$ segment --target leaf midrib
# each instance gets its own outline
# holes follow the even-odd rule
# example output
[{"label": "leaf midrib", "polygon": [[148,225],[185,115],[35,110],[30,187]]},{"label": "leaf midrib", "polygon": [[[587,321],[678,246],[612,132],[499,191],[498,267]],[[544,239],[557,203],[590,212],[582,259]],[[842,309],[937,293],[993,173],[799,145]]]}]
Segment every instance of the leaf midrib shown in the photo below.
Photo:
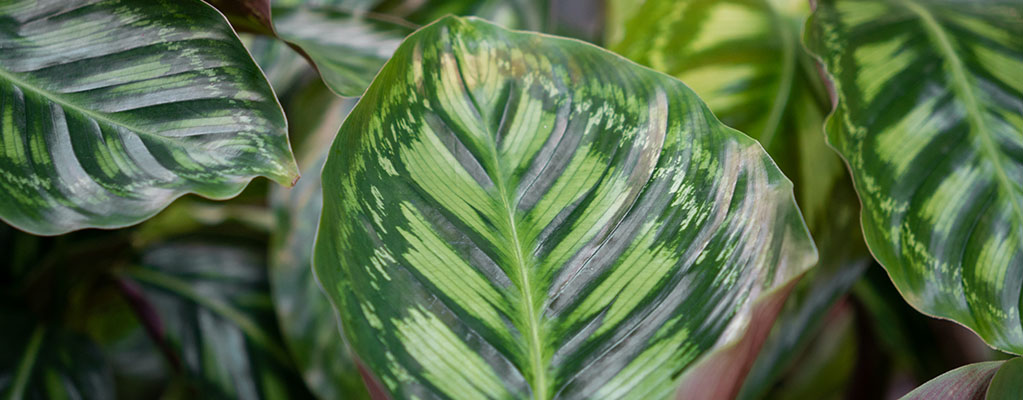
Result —
[{"label": "leaf midrib", "polygon": [[13,85],[32,92],[60,106],[65,109],[71,109],[92,119],[110,125],[122,127],[139,135],[150,137],[160,140],[169,140],[169,139],[155,133],[147,131],[126,123],[111,118],[105,115],[77,105],[64,99],[58,95],[19,78],[3,68],[0,68],[0,79],[8,81]]},{"label": "leaf midrib", "polygon": [[[508,219],[511,239],[514,247],[515,266],[519,274],[520,285],[519,290],[525,304],[523,308],[525,328],[528,332],[527,343],[530,362],[534,379],[533,392],[534,400],[547,399],[547,392],[546,369],[544,368],[539,329],[539,318],[536,312],[535,301],[532,294],[527,264],[516,226],[516,219],[513,205],[508,200],[509,196],[499,172],[494,180],[496,188],[501,197],[501,201]],[[494,154],[495,167],[498,167],[496,153]]]},{"label": "leaf midrib", "polygon": [[[495,189],[500,199],[502,208],[508,222],[509,230],[506,234],[512,242],[515,263],[514,267],[518,273],[519,285],[519,293],[524,303],[520,308],[524,325],[529,364],[533,379],[530,385],[534,400],[544,400],[548,399],[547,377],[540,337],[540,321],[536,309],[536,302],[532,294],[527,261],[516,225],[515,210],[516,202],[512,200],[514,194],[509,191],[504,179],[502,172],[496,134],[490,134],[487,144],[493,171],[491,174]],[[471,102],[478,118],[486,124],[482,110],[471,91],[467,86],[461,62],[456,59],[456,65],[462,88]]]},{"label": "leaf midrib", "polygon": [[1013,201],[1012,184],[1005,169],[1002,155],[987,128],[980,108],[972,90],[961,59],[955,51],[943,28],[937,21],[929,10],[914,1],[906,1],[906,6],[921,18],[926,32],[938,46],[940,55],[947,60],[952,77],[952,86],[955,93],[962,99],[969,123],[972,127],[971,132],[981,140],[981,151],[991,162],[995,170],[996,179],[999,184],[1000,191],[1010,199],[1009,203],[1014,211],[1012,216],[1017,227],[1017,233],[1023,241],[1023,205]]}]

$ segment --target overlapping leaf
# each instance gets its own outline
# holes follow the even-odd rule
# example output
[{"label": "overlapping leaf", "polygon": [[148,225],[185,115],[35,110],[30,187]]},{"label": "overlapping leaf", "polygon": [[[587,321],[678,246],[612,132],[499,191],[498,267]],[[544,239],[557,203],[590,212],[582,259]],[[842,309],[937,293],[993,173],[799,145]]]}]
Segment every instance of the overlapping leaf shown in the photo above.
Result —
[{"label": "overlapping leaf", "polygon": [[150,1],[136,0],[94,1],[78,0],[63,2],[9,1],[0,4],[0,145],[0,218],[20,228],[38,234],[57,234],[86,227],[123,227],[147,218],[184,193],[191,192],[218,199],[234,196],[255,175],[267,176],[283,184],[291,184],[298,176],[287,142],[285,119],[270,87],[223,17],[200,1]]},{"label": "overlapping leaf", "polygon": [[806,43],[824,61],[837,89],[838,104],[826,127],[829,140],[849,163],[863,207],[862,222],[867,243],[908,302],[923,312],[962,323],[1000,350],[1023,353],[1023,327],[1020,320],[1023,283],[1023,82],[1023,27],[1019,2],[993,0],[967,3],[951,2],[821,1],[807,26]]},{"label": "overlapping leaf", "polygon": [[664,398],[673,394],[680,373],[703,355],[742,336],[756,299],[785,285],[815,262],[815,251],[793,201],[790,185],[755,141],[719,123],[696,95],[678,81],[579,41],[505,30],[480,20],[449,17],[416,32],[400,47],[342,126],[323,172],[324,208],[314,258],[316,274],[341,312],[344,328],[354,349],[396,397]]},{"label": "overlapping leaf", "polygon": [[142,284],[146,298],[152,305],[165,331],[164,335],[192,382],[205,397],[231,399],[282,399],[311,398],[281,341],[269,292],[265,257],[257,248],[230,244],[209,244],[215,239],[168,242],[148,249],[141,260],[143,267],[128,270],[128,276]]}]

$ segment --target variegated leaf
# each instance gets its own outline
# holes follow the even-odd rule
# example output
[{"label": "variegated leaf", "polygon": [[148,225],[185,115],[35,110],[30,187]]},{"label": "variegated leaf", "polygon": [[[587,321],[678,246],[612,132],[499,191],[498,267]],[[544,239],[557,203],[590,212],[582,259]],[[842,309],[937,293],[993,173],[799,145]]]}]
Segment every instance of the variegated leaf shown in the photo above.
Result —
[{"label": "variegated leaf", "polygon": [[317,276],[341,312],[343,327],[354,349],[395,397],[445,398],[662,398],[672,396],[682,371],[703,356],[742,337],[756,300],[785,286],[815,262],[815,250],[793,201],[791,185],[756,142],[718,122],[698,97],[682,83],[583,42],[503,29],[479,19],[447,17],[418,31],[403,43],[343,124],[323,171],[324,209],[313,260]]},{"label": "variegated leaf", "polygon": [[87,227],[114,228],[134,224],[155,214],[174,199],[190,191],[216,200],[235,196],[253,176],[264,175],[288,186],[299,176],[287,142],[286,123],[272,90],[222,15],[198,0],[22,1],[0,2],[0,173],[0,217],[18,228],[37,234],[58,234]]},{"label": "variegated leaf", "polygon": [[839,102],[826,127],[830,142],[848,162],[863,206],[862,222],[867,243],[908,302],[924,313],[956,321],[975,331],[990,345],[1010,353],[1023,353],[1023,326],[1020,319],[1023,283],[1023,23],[1023,9],[1018,1],[995,0],[975,2],[927,1],[820,1],[805,33],[810,49],[821,57],[834,81]]}]

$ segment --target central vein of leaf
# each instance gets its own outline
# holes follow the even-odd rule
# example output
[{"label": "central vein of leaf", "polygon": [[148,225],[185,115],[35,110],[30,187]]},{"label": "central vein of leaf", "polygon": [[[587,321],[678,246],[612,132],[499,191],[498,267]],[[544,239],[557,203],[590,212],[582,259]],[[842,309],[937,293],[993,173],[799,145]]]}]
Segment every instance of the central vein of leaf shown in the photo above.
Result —
[{"label": "central vein of leaf", "polygon": [[495,173],[494,182],[507,216],[509,231],[507,235],[511,241],[514,263],[514,268],[518,271],[519,289],[523,304],[521,308],[523,322],[522,333],[525,337],[532,379],[533,396],[535,400],[547,399],[547,390],[546,371],[540,336],[540,319],[530,281],[529,264],[519,237],[516,225],[515,205],[510,198],[512,194],[507,189],[498,166],[498,158],[495,145],[494,158]]},{"label": "central vein of leaf", "polygon": [[55,103],[64,109],[68,109],[73,110],[98,122],[102,122],[112,126],[119,126],[137,134],[160,140],[168,139],[159,135],[139,128],[127,123],[113,119],[103,113],[91,110],[77,105],[65,99],[61,96],[41,88],[10,73],[0,67],[0,81],[7,81],[11,84],[20,88],[24,91],[28,91],[33,92],[51,102]]},{"label": "central vein of leaf", "polygon": [[1001,153],[985,122],[982,112],[971,86],[961,59],[957,54],[945,32],[928,9],[911,1],[906,3],[908,8],[920,17],[927,32],[938,46],[942,55],[947,61],[952,77],[953,90],[962,99],[971,128],[971,132],[978,137],[981,143],[981,150],[992,163],[1000,189],[1009,200],[1013,211],[1013,218],[1018,230],[1017,234],[1023,240],[1023,206],[1021,202],[1013,201],[1013,184],[1005,170]]},{"label": "central vein of leaf", "polygon": [[[515,193],[507,186],[501,165],[496,132],[491,132],[487,145],[489,168],[488,174],[492,180],[507,220],[507,231],[502,233],[510,242],[513,268],[517,274],[508,277],[517,281],[521,303],[519,309],[522,326],[518,327],[525,340],[525,345],[528,356],[528,364],[520,367],[526,380],[530,383],[534,400],[547,400],[549,391],[541,335],[542,326],[538,309],[538,299],[534,298],[530,276],[530,262],[517,231]],[[479,119],[484,122],[483,126],[491,126],[491,116],[484,111],[467,85],[461,62],[456,62],[457,70],[465,92]],[[502,120],[507,116],[501,115]],[[511,275],[512,271],[505,271]]]}]

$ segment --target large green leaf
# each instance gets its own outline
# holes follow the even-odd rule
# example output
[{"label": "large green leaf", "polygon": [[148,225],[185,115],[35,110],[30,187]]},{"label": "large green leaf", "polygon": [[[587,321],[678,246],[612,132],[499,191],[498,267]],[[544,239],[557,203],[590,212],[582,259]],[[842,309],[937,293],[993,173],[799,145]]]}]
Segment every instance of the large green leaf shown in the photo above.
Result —
[{"label": "large green leaf", "polygon": [[108,365],[99,348],[94,343],[83,337],[35,320],[20,310],[5,308],[0,311],[0,341],[3,345],[0,349],[0,398],[7,400],[36,399],[111,399],[115,397],[113,378]]},{"label": "large green leaf", "polygon": [[1023,359],[1018,357],[1007,361],[993,361],[971,364],[955,369],[935,378],[902,397],[902,400],[954,399],[961,400],[1008,400],[1018,398],[1023,388]]},{"label": "large green leaf", "polygon": [[279,336],[269,291],[266,261],[259,248],[241,244],[222,243],[218,237],[167,242],[147,249],[141,260],[143,267],[129,269],[125,277],[142,284],[146,301],[150,303],[165,333],[157,341],[169,343],[193,385],[208,398],[243,399],[311,398]]},{"label": "large green leaf", "polygon": [[262,174],[288,186],[299,176],[288,146],[284,116],[267,82],[221,14],[197,0],[173,1],[126,0],[41,2],[22,0],[0,2],[0,138],[0,218],[21,229],[38,234],[58,234],[87,227],[117,228],[148,218],[184,193],[192,192],[220,200],[237,194],[252,177]]},{"label": "large green leaf", "polygon": [[661,398],[671,396],[682,371],[715,348],[727,347],[742,335],[757,300],[783,289],[815,261],[815,251],[793,201],[791,186],[756,142],[718,122],[697,96],[680,82],[580,41],[506,30],[481,20],[447,17],[416,32],[399,47],[342,126],[323,171],[324,209],[314,255],[315,272],[338,308],[351,346],[396,397]]},{"label": "large green leaf", "polygon": [[909,303],[924,313],[957,321],[973,330],[996,349],[1023,354],[1023,326],[1020,319],[1023,283],[1023,28],[1023,10],[1017,1],[932,2],[867,0],[863,1],[820,1],[806,31],[807,46],[822,58],[834,80],[838,103],[826,126],[829,140],[847,161],[863,206],[862,223],[867,244]]},{"label": "large green leaf", "polygon": [[829,224],[829,207],[833,201],[831,191],[845,175],[840,159],[828,148],[821,136],[821,127],[830,104],[816,66],[810,55],[803,51],[799,42],[800,27],[809,13],[807,0],[655,0],[649,1],[617,0],[610,2],[608,36],[609,48],[637,62],[680,79],[693,89],[723,122],[758,139],[783,171],[794,181],[797,198],[809,225],[816,235],[816,226]]}]

